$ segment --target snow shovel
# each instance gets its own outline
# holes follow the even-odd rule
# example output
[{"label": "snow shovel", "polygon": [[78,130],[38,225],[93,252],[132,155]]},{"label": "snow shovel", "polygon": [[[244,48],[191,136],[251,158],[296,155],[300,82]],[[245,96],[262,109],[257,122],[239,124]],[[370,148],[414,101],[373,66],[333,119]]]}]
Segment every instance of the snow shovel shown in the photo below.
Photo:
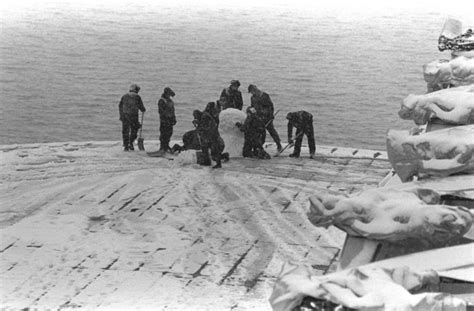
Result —
[{"label": "snow shovel", "polygon": [[144,145],[144,139],[140,136],[142,135],[143,123],[144,112],[142,112],[141,124],[140,129],[138,140],[138,146],[139,150],[143,151],[145,150]]}]

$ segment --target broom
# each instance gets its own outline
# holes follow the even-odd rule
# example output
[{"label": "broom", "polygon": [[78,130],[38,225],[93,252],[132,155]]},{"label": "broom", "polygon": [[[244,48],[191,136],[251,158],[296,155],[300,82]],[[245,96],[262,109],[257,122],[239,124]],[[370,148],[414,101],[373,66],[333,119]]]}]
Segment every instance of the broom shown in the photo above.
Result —
[{"label": "broom", "polygon": [[142,112],[141,125],[139,134],[138,143],[139,150],[143,151],[145,150],[144,145],[144,140],[141,136],[142,134],[143,124],[144,112]]}]

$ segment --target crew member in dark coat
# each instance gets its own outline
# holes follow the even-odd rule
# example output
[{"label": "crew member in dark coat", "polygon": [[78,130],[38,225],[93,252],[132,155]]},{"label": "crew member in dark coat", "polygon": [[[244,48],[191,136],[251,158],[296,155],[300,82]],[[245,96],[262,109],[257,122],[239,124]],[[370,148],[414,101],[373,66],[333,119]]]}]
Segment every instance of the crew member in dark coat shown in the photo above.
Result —
[{"label": "crew member in dark coat", "polygon": [[271,159],[270,155],[265,151],[263,147],[265,140],[266,133],[265,126],[264,122],[260,119],[257,113],[255,108],[249,106],[246,111],[247,115],[244,124],[237,121],[236,126],[240,128],[240,130],[244,132],[244,144],[242,153],[244,157],[256,157],[262,159]]},{"label": "crew member in dark coat", "polygon": [[266,92],[262,92],[257,86],[250,84],[248,87],[248,92],[252,94],[251,99],[251,106],[255,108],[259,117],[264,123],[268,132],[276,144],[279,152],[282,148],[280,138],[273,124],[274,114],[274,105],[270,97]]},{"label": "crew member in dark coat", "polygon": [[222,110],[229,108],[234,108],[240,110],[242,110],[243,106],[243,101],[241,92],[238,90],[240,86],[240,82],[237,80],[233,80],[230,82],[230,86],[222,90],[219,102],[221,106]]},{"label": "crew member in dark coat", "polygon": [[162,95],[158,102],[158,109],[160,120],[160,151],[167,152],[171,152],[171,149],[169,145],[170,140],[173,133],[173,127],[176,123],[175,109],[173,100],[170,98],[175,96],[174,92],[171,88],[167,87],[164,90]]},{"label": "crew member in dark coat", "polygon": [[183,136],[184,151],[185,150],[191,149],[195,149],[197,150],[201,149],[201,145],[200,138],[197,131],[197,128],[200,123],[201,118],[203,113],[199,110],[197,109],[193,111],[193,118],[194,118],[192,122],[195,128],[194,130],[186,132]]},{"label": "crew member in dark coat", "polygon": [[[196,129],[185,132],[182,138],[183,144],[183,146],[178,145],[180,144],[175,144],[172,148],[172,153],[179,152],[186,150],[201,150],[201,147],[200,138],[198,134]],[[201,111],[197,109],[193,111],[193,115],[194,119],[192,122],[195,128],[198,126],[202,115]]]},{"label": "crew member in dark coat", "polygon": [[316,147],[315,146],[315,142],[313,124],[313,115],[305,111],[289,112],[286,117],[288,120],[288,141],[291,145],[293,142],[292,136],[293,128],[294,126],[296,129],[296,139],[294,151],[289,157],[299,157],[303,138],[303,134],[307,136],[310,154],[310,158],[314,157]]},{"label": "crew member in dark coat", "polygon": [[225,146],[224,142],[219,133],[218,128],[219,120],[219,116],[220,110],[218,106],[215,102],[209,102],[203,112],[198,125],[197,130],[201,143],[201,148],[204,158],[209,160],[201,165],[211,165],[209,155],[209,148],[210,150],[212,159],[217,163],[213,168],[220,168],[223,166],[221,164],[223,155],[222,154]]},{"label": "crew member in dark coat", "polygon": [[122,96],[119,105],[119,109],[120,121],[122,121],[122,135],[123,141],[124,151],[134,150],[133,142],[137,138],[137,134],[138,130],[141,126],[138,119],[138,111],[146,112],[146,110],[144,106],[141,98],[138,94],[140,88],[137,84],[132,84],[129,89],[128,93]]}]

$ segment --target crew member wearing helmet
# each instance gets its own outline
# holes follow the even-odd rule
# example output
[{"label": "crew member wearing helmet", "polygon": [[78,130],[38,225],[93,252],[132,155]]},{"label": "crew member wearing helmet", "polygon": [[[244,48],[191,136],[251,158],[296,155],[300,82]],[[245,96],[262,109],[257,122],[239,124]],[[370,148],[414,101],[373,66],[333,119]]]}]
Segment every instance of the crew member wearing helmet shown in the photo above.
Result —
[{"label": "crew member wearing helmet", "polygon": [[244,134],[244,144],[242,154],[245,157],[253,157],[263,159],[270,159],[270,155],[264,150],[263,146],[265,141],[266,131],[264,122],[260,118],[257,113],[256,109],[253,107],[248,107],[246,111],[247,115],[243,125],[237,121],[236,125]]},{"label": "crew member wearing helmet", "polygon": [[160,151],[167,152],[171,152],[171,149],[169,145],[173,132],[173,127],[176,123],[175,109],[173,100],[170,98],[175,96],[175,92],[169,87],[165,87],[162,95],[158,102],[158,111],[160,119]]},{"label": "crew member wearing helmet", "polygon": [[[208,166],[211,165],[211,158],[217,163],[213,168],[222,168],[222,160],[228,160],[229,158],[228,153],[222,154],[225,147],[225,144],[218,131],[220,107],[214,102],[209,102],[200,117],[196,131],[200,139],[201,149],[203,161],[199,164]],[[210,158],[209,155],[209,150],[210,152]]]},{"label": "crew member wearing helmet", "polygon": [[221,95],[219,99],[219,104],[221,105],[221,109],[223,110],[229,108],[234,108],[240,110],[242,110],[243,106],[243,101],[241,92],[239,91],[240,83],[238,80],[232,80],[230,83],[229,87],[225,88],[221,93]]},{"label": "crew member wearing helmet", "polygon": [[[303,111],[297,111],[295,112],[289,112],[286,117],[288,121],[287,131],[288,135],[288,142],[291,144],[295,143],[294,152],[289,156],[297,158],[300,156],[303,135],[307,135],[308,144],[309,146],[310,158],[314,158],[316,148],[315,143],[313,124],[313,116],[309,112]],[[292,137],[293,127],[296,128],[296,137],[294,142]]]},{"label": "crew member wearing helmet", "polygon": [[138,111],[146,112],[146,110],[144,106],[141,98],[138,94],[140,87],[135,84],[131,84],[129,90],[129,92],[122,96],[119,105],[119,109],[120,121],[122,121],[122,135],[124,151],[134,150],[133,142],[137,138],[137,134],[138,130],[141,126],[138,119]]},{"label": "crew member wearing helmet", "polygon": [[276,144],[278,152],[282,150],[281,141],[279,136],[273,124],[274,116],[274,105],[270,97],[267,93],[260,90],[256,85],[250,84],[248,87],[248,92],[252,94],[251,99],[251,106],[255,108],[259,117],[264,123],[266,129]]}]

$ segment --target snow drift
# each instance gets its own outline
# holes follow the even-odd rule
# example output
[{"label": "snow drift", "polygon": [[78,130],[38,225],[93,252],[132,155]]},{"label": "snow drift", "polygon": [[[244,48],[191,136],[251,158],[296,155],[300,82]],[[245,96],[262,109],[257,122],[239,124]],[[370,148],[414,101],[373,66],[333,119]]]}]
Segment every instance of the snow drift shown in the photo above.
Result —
[{"label": "snow drift", "polygon": [[474,83],[474,58],[468,58],[464,56],[460,56],[451,60],[444,59],[436,60],[424,65],[423,68],[424,79],[427,83],[428,92],[435,91],[449,87],[467,85]]},{"label": "snow drift", "polygon": [[462,172],[466,173],[470,172],[474,172],[474,125],[465,125],[428,132],[417,135],[410,135],[408,131],[390,130],[387,135],[387,151],[390,162],[395,171],[402,181],[406,181],[410,179],[414,176],[422,177],[427,175],[432,176],[447,176]]},{"label": "snow drift", "polygon": [[468,232],[472,224],[472,217],[468,210],[461,206],[452,206],[440,204],[440,195],[434,190],[414,187],[410,189],[383,188],[370,189],[349,197],[342,195],[334,195],[323,193],[317,193],[310,198],[310,211],[307,216],[312,224],[319,227],[327,227],[333,225],[353,236],[365,237],[371,239],[397,242],[412,239],[431,245],[438,245],[454,239],[458,239]]},{"label": "snow drift", "polygon": [[474,123],[474,84],[467,86],[462,86],[454,88],[445,89],[434,92],[421,95],[410,94],[404,99],[399,111],[399,115],[402,119],[409,120],[413,120],[418,125],[423,125],[432,119],[436,118],[445,123],[459,125],[471,124]]}]

